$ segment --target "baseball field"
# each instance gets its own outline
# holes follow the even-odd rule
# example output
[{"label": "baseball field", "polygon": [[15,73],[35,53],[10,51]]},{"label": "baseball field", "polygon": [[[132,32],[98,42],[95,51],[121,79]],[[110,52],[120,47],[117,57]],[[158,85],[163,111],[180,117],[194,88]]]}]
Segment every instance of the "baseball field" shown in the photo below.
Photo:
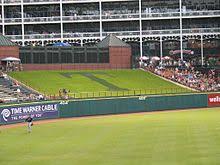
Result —
[{"label": "baseball field", "polygon": [[220,122],[219,117],[220,111],[220,107],[216,108],[197,109],[184,111],[170,111],[146,113],[91,117],[62,120],[41,123],[35,122],[32,133],[27,134],[26,125],[22,125],[10,128],[5,128],[1,125],[0,140],[0,165],[22,165],[26,164],[35,165],[67,165],[71,164],[82,165],[170,165],[218,165],[220,161]]},{"label": "baseball field", "polygon": [[[89,92],[92,97],[95,97],[100,95],[105,96],[115,96],[124,94],[129,95],[134,95],[134,90],[138,94],[157,94],[174,93],[178,93],[191,92],[190,90],[181,87],[175,84],[162,79],[148,72],[140,70],[108,70],[82,71],[78,71],[69,70],[65,71],[34,71],[12,72],[11,71],[10,76],[39,91],[45,94],[58,94],[59,89],[63,89],[64,88],[68,90],[70,94],[78,94],[77,97],[80,97],[79,93],[85,92]],[[91,92],[96,92],[94,93],[91,94]]]}]

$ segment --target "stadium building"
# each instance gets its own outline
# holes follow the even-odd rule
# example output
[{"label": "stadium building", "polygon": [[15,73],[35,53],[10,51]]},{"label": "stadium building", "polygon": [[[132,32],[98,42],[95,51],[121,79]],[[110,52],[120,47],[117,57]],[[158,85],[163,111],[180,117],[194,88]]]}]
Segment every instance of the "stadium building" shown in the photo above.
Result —
[{"label": "stadium building", "polygon": [[113,34],[124,41],[128,43],[132,46],[132,50],[133,60],[137,56],[154,56],[163,57],[177,54],[182,59],[193,57],[195,65],[206,65],[206,61],[210,59],[214,59],[215,66],[219,64],[220,50],[220,0],[1,0],[1,15],[0,32],[8,38],[22,46],[26,46],[30,45],[37,46],[41,46],[50,45],[57,42],[67,42],[74,46],[93,45],[103,39],[109,34]]}]

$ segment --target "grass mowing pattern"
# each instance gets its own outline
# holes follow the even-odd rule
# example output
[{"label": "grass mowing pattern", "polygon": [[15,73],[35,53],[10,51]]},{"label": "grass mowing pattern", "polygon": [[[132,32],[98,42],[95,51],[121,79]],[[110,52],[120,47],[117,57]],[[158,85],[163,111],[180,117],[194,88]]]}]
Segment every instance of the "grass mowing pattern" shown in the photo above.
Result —
[{"label": "grass mowing pattern", "polygon": [[26,134],[26,127],[13,128],[2,130],[0,134],[0,165],[22,165],[26,164],[37,165],[61,165],[66,164],[95,165],[147,165],[145,164],[159,165],[218,165],[220,161],[220,119],[219,121],[220,108],[212,108],[200,110],[190,111],[171,112],[140,114],[132,114],[124,116],[110,116],[95,118],[85,118],[77,120],[68,120],[42,125],[35,125],[31,134]]},{"label": "grass mowing pattern", "polygon": [[[103,79],[99,78],[95,76],[94,77],[94,73],[88,72],[64,72],[66,73],[61,72],[60,74],[65,77],[68,78],[72,78],[73,75],[78,74],[79,74],[86,77],[103,85],[104,86],[105,86],[109,89],[107,90],[115,91],[128,90],[126,89],[120,88],[116,86],[115,85],[110,83]],[[95,72],[95,74],[103,74],[109,76],[107,73],[101,72]]]},{"label": "grass mowing pattern", "polygon": [[[99,78],[90,73],[86,73],[82,75],[90,79],[103,85],[104,86],[108,87],[108,90],[110,91],[114,91],[129,90],[127,89],[119,88],[119,87],[111,83],[110,83],[107,81],[101,78]],[[109,75],[107,74],[106,74],[107,76]]]},{"label": "grass mowing pattern", "polygon": [[[145,72],[141,70],[106,70],[102,71],[45,71],[13,72],[9,74],[20,81],[21,81],[39,91],[46,94],[58,94],[59,89],[64,88],[69,89],[72,93],[87,92],[112,91],[120,90],[118,91],[131,90],[138,90],[142,89],[146,94],[150,94],[161,93],[162,90],[167,93],[172,92],[172,93],[189,92],[190,90],[185,89],[178,86],[174,84],[164,80],[150,73]],[[110,94],[114,96],[114,92],[112,93],[105,94],[106,95],[110,96]],[[130,94],[133,95],[133,93],[129,93],[129,91],[126,91]]]}]

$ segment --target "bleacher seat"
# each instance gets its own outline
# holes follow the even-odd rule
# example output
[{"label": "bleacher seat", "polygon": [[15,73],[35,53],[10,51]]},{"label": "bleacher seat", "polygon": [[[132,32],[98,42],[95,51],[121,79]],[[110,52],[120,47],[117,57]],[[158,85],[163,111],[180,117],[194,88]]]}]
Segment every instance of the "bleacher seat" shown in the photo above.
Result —
[{"label": "bleacher seat", "polygon": [[[30,94],[38,95],[37,94],[37,93],[31,90],[20,84],[19,86],[15,84],[14,83],[10,78],[6,77],[0,76],[0,103],[17,102],[26,101],[30,100]],[[19,94],[17,90],[19,88],[20,90]]]}]

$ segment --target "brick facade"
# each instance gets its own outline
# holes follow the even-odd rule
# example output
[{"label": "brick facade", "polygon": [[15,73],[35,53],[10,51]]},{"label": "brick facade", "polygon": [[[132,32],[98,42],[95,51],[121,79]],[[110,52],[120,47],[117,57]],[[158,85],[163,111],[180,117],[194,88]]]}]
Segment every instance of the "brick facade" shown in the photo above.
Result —
[{"label": "brick facade", "polygon": [[0,59],[2,59],[8,57],[14,57],[19,58],[19,47],[17,46],[0,46]]},{"label": "brick facade", "polygon": [[77,64],[79,63],[71,64],[23,64],[23,70],[89,70],[108,69],[129,69],[131,66],[131,48],[129,47],[109,47],[109,59],[110,57],[109,63],[98,63],[90,64],[92,63],[85,64],[87,63]]}]

